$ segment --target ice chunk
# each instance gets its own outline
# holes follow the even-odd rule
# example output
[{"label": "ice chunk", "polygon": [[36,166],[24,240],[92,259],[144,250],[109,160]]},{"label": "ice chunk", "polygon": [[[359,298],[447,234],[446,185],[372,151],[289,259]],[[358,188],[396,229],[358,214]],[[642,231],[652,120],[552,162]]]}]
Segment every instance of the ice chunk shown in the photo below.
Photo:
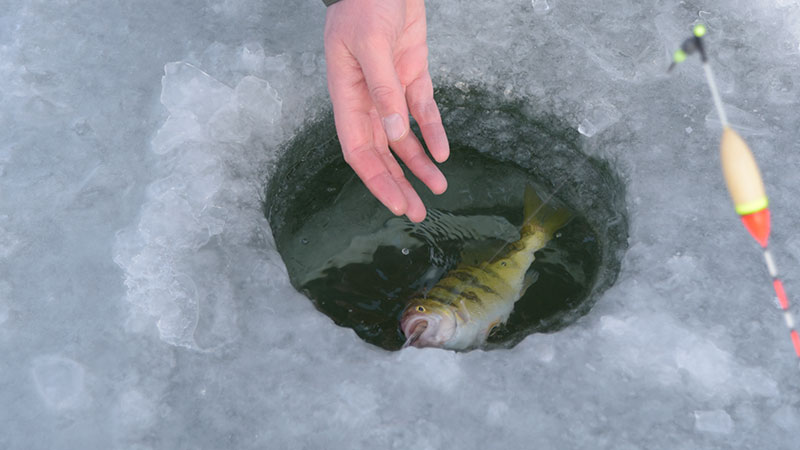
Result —
[{"label": "ice chunk", "polygon": [[695,427],[698,431],[719,434],[730,434],[734,428],[734,422],[726,411],[719,409],[721,410],[699,411],[694,411],[695,421]]},{"label": "ice chunk", "polygon": [[58,410],[70,409],[79,406],[85,389],[84,385],[85,371],[83,366],[71,359],[56,355],[48,355],[35,358],[32,364],[32,376],[38,392],[47,406],[51,409]]},{"label": "ice chunk", "polygon": [[248,121],[244,121],[240,110],[233,104],[226,104],[214,114],[209,123],[209,133],[212,138],[218,141],[222,142],[243,143],[247,141],[252,132],[252,123]]},{"label": "ice chunk", "polygon": [[253,122],[255,126],[262,124],[274,124],[280,115],[282,102],[276,90],[272,88],[267,81],[253,76],[245,76],[236,87],[234,99],[236,106],[245,114],[245,119]]},{"label": "ice chunk", "polygon": [[209,275],[194,281],[198,306],[196,327],[192,336],[196,345],[201,349],[206,350],[218,347],[233,340],[238,334],[236,325],[237,311],[233,288],[230,283],[228,277],[217,275],[225,272],[225,260],[217,246],[208,246],[192,256],[189,268],[191,273],[204,273]]},{"label": "ice chunk", "polygon": [[163,247],[173,247],[198,248],[208,242],[209,236],[189,202],[181,195],[173,191],[168,191],[156,201],[152,202],[144,209],[139,225],[139,229],[145,240]]},{"label": "ice chunk", "polygon": [[211,136],[218,141],[229,142],[245,143],[254,132],[263,136],[265,128],[271,127],[280,115],[282,102],[277,93],[265,80],[250,76],[246,76],[237,86],[233,97],[230,102],[215,113],[209,122]]},{"label": "ice chunk", "polygon": [[176,115],[189,114],[200,124],[205,124],[217,110],[221,108],[231,97],[232,89],[191,64],[184,62],[167,63],[164,68],[165,74],[162,80],[162,87],[161,102],[171,113]]},{"label": "ice chunk", "polygon": [[178,346],[190,348],[195,347],[194,334],[197,325],[198,311],[198,304],[194,290],[186,291],[180,284],[171,288],[147,293],[151,297],[142,299],[137,303],[142,304],[149,303],[151,307],[148,313],[158,318],[157,325],[160,337],[166,342]]},{"label": "ice chunk", "polygon": [[[154,318],[160,338],[170,344],[209,351],[237,337],[237,316],[229,274],[233,269],[227,266],[218,239],[224,239],[229,245],[246,238],[253,229],[264,224],[248,219],[258,209],[258,195],[253,170],[268,154],[264,152],[251,152],[243,156],[236,152],[254,136],[265,137],[275,130],[274,125],[280,116],[282,100],[266,80],[250,75],[244,76],[232,90],[195,66],[184,62],[167,64],[162,82],[162,101],[171,114],[152,142],[154,152],[159,155],[170,153],[161,177],[147,187],[147,197],[134,230],[118,233],[115,260],[126,272],[127,299],[133,307],[128,325],[132,330],[145,331],[147,317]],[[262,60],[263,48],[249,44],[245,57],[252,64]],[[222,44],[213,44],[207,51],[221,57],[230,49]],[[240,179],[230,177],[234,169]]]},{"label": "ice chunk", "polygon": [[204,137],[204,130],[197,122],[193,116],[178,114],[176,115],[171,115],[164,124],[157,132],[152,142],[152,149],[157,154],[164,154],[169,152],[181,144],[188,141],[201,141]]},{"label": "ice chunk", "polygon": [[709,390],[729,382],[732,375],[732,365],[730,354],[721,350],[715,345],[707,340],[690,337],[680,344],[676,350],[675,358],[678,367],[684,369]]},{"label": "ice chunk", "polygon": [[[539,15],[543,15],[547,13],[551,8],[547,0],[532,0],[532,6],[535,13]],[[549,0],[552,1],[554,0]]]},{"label": "ice chunk", "polygon": [[580,133],[588,137],[592,137],[596,134],[601,132],[618,121],[621,115],[614,106],[605,101],[599,101],[594,104],[587,106],[587,112],[584,118],[580,123],[578,130]]},{"label": "ice chunk", "polygon": [[240,68],[251,73],[258,73],[264,70],[264,65],[266,61],[265,51],[262,45],[257,42],[250,42],[244,44],[241,49],[240,56]]}]

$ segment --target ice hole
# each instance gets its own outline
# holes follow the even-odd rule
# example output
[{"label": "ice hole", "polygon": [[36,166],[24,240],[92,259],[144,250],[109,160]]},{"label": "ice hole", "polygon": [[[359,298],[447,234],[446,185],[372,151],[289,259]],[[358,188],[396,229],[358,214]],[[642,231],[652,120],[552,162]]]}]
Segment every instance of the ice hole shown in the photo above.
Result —
[{"label": "ice hole", "polygon": [[562,120],[539,109],[535,100],[515,99],[485,89],[439,88],[436,95],[451,146],[451,158],[439,166],[448,180],[448,192],[436,197],[414,178],[409,177],[430,212],[421,226],[396,217],[374,199],[342,158],[331,112],[322,112],[303,127],[287,145],[265,190],[265,212],[293,285],[339,326],[352,328],[363,340],[389,350],[400,349],[405,339],[399,327],[399,318],[411,296],[429,289],[464,257],[489,256],[513,239],[522,221],[522,197],[526,184],[532,184],[543,198],[552,195],[577,214],[537,256],[532,268],[539,277],[516,304],[508,322],[491,334],[484,348],[508,348],[535,332],[555,332],[577,321],[615,281],[627,243],[627,220],[624,203],[625,186],[607,161],[587,155],[583,148],[584,138]]}]

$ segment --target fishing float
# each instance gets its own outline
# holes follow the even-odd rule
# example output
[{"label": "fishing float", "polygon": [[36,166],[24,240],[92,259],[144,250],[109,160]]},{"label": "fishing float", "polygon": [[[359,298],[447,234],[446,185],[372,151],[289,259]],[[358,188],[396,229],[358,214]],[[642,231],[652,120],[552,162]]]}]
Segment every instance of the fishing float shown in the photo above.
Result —
[{"label": "fishing float", "polygon": [[800,336],[796,330],[794,317],[790,309],[790,303],[773,257],[769,248],[770,224],[770,209],[760,171],[750,149],[738,133],[729,125],[707,56],[702,38],[708,32],[703,24],[698,24],[693,29],[693,36],[684,41],[680,48],[673,53],[673,60],[668,72],[678,64],[686,60],[687,56],[696,52],[700,55],[705,75],[722,127],[722,134],[720,144],[720,153],[722,168],[727,187],[736,211],[748,232],[762,248],[764,260],[772,280],[773,287],[784,316],[796,354],[800,359]]}]

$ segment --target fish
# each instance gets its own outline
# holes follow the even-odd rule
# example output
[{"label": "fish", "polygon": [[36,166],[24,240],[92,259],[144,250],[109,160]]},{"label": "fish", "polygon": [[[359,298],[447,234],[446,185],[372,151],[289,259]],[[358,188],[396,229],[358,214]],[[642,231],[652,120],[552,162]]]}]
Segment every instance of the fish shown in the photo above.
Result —
[{"label": "fish", "polygon": [[514,305],[536,279],[536,272],[529,269],[535,258],[535,252],[545,247],[557,231],[567,224],[574,214],[568,207],[546,204],[529,184],[525,186],[523,213],[524,220],[519,232],[520,238],[492,256],[480,262],[472,261],[464,257],[456,267],[448,272],[428,291],[411,299],[403,311],[400,320],[400,328],[406,339],[404,347],[435,347],[453,350],[467,350],[483,346],[493,329],[505,323],[513,310]]}]

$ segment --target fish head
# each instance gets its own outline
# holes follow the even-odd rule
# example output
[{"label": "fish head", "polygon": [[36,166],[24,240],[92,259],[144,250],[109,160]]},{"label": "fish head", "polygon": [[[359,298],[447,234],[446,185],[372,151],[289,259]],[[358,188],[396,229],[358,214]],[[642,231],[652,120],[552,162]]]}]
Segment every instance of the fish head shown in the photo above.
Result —
[{"label": "fish head", "polygon": [[411,345],[417,347],[441,347],[456,334],[457,326],[457,316],[452,306],[428,299],[421,298],[412,300],[403,313],[400,323],[401,329],[407,340],[404,347]]}]

